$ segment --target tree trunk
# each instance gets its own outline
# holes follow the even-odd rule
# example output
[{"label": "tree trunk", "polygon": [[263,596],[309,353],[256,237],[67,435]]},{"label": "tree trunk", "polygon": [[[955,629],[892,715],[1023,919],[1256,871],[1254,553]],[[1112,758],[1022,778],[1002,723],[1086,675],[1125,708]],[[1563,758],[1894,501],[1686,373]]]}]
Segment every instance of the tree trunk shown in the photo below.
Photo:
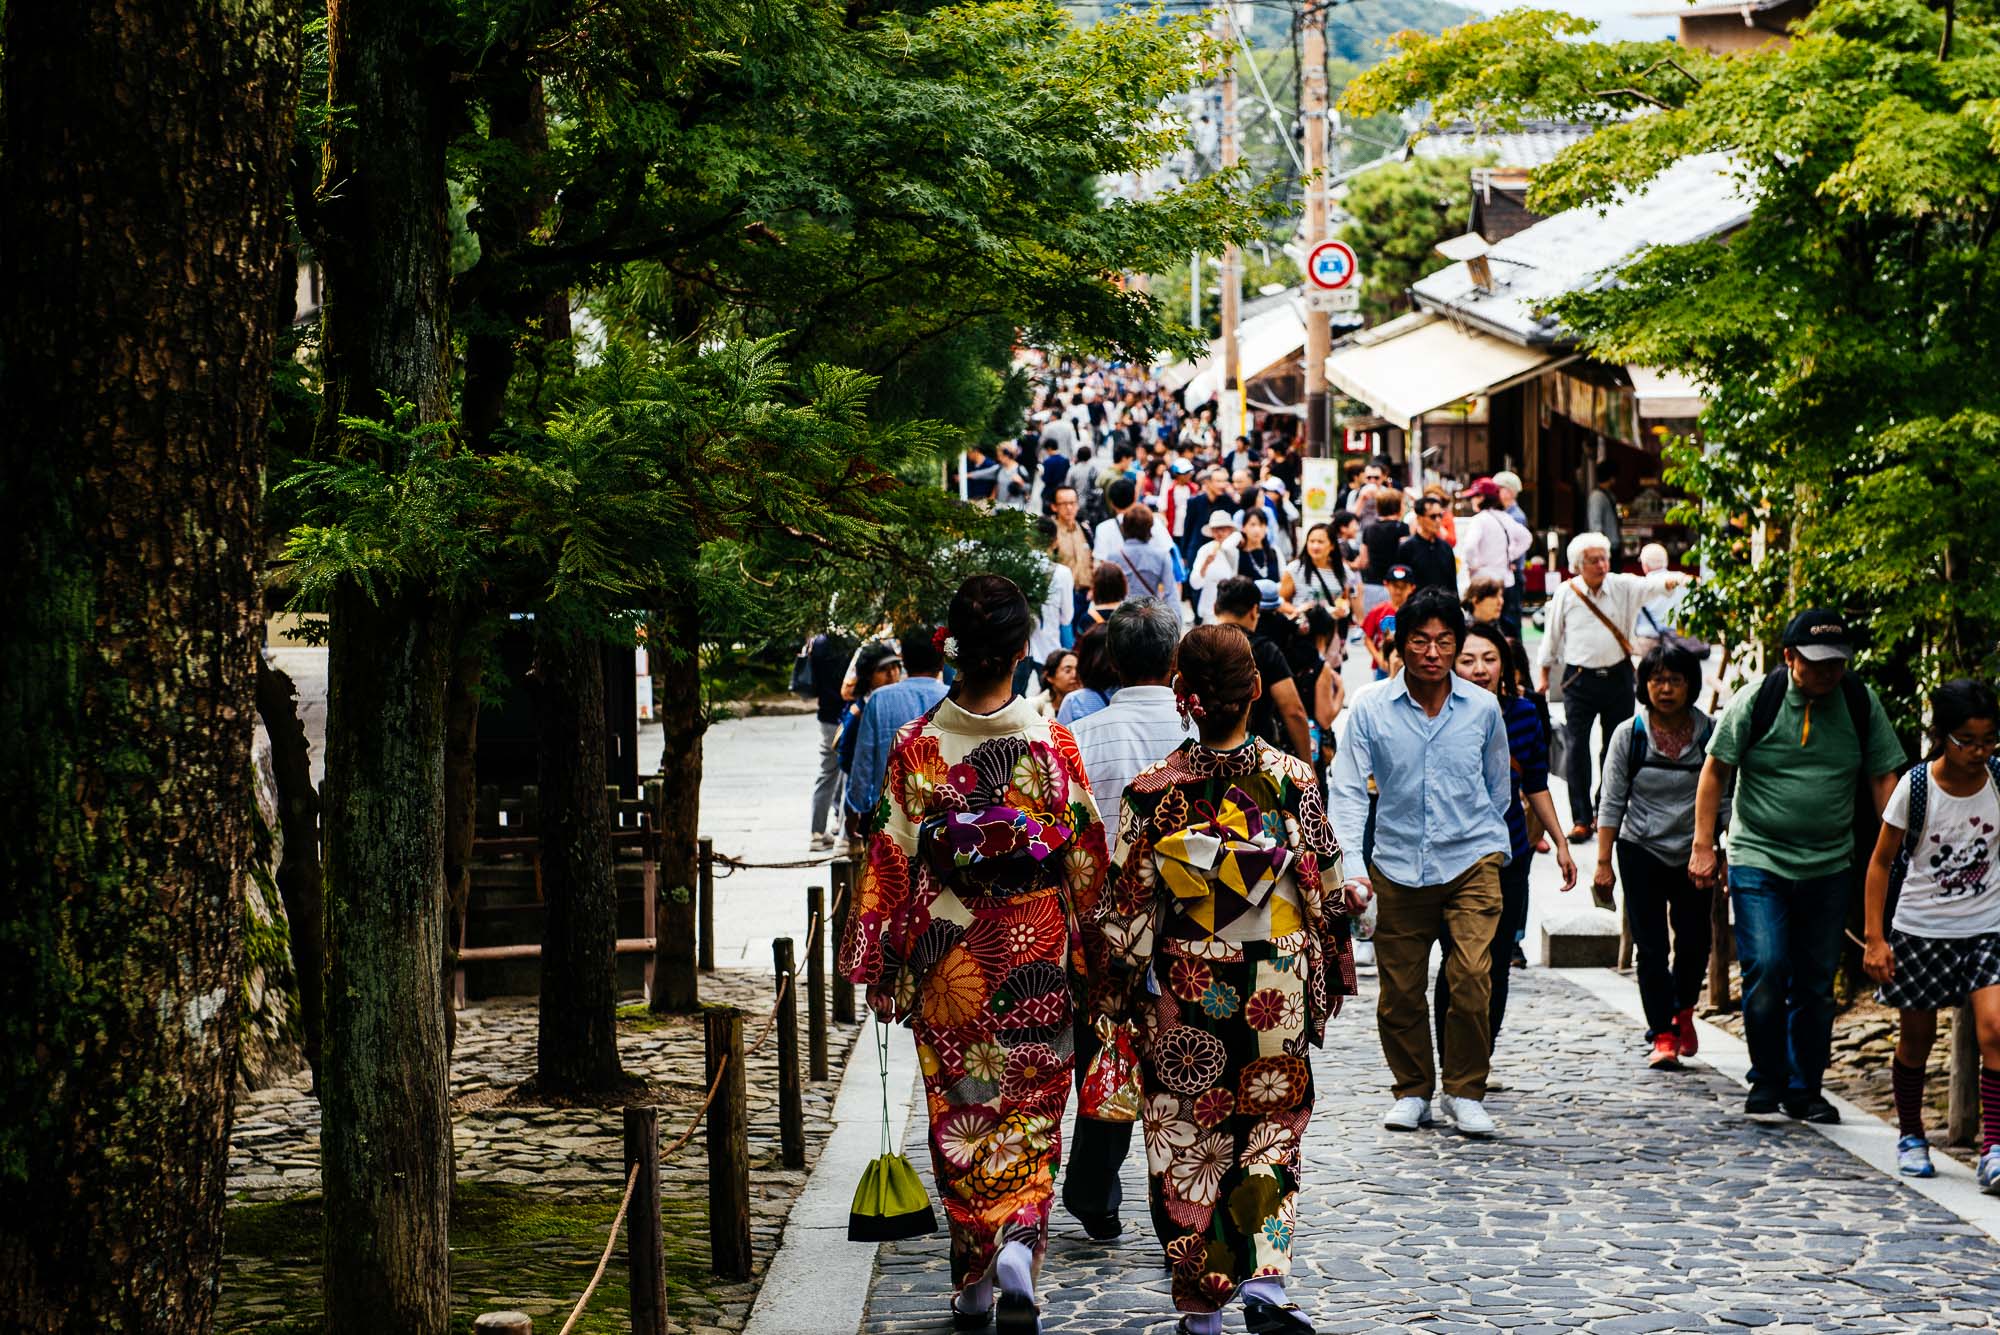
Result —
[{"label": "tree trunk", "polygon": [[323,942],[324,908],[320,846],[320,800],[311,780],[309,744],[297,711],[295,685],[286,673],[270,664],[261,653],[256,656],[256,707],[270,738],[283,852],[274,877],[287,914],[292,959],[299,995],[304,1054],[317,1080],[320,1062],[325,958]]},{"label": "tree trunk", "polygon": [[536,1084],[541,1094],[609,1091],[623,1080],[616,1039],[616,891],[609,839],[610,815],[606,783],[603,663],[599,645],[560,613],[546,609],[537,617],[540,837],[546,910],[542,953]]},{"label": "tree trunk", "polygon": [[350,585],[334,594],[329,672],[328,754],[325,789],[328,969],[322,1073],[326,1328],[331,1335],[366,1329],[440,1335],[448,1329],[450,1288],[447,1236],[452,1157],[442,998],[443,717],[449,630],[444,610],[426,594],[385,595],[378,603]]},{"label": "tree trunk", "polygon": [[[442,996],[444,704],[452,641],[452,611],[414,580],[377,586],[373,599],[349,581],[331,595],[325,846],[328,971],[322,1065],[325,1323],[330,1335],[379,1330],[405,1335],[445,1335],[451,1303],[447,1235],[452,1159]],[[328,6],[329,98],[342,111],[328,143],[319,212],[326,295],[322,352],[327,387],[321,447],[355,455],[380,447],[338,425],[343,414],[381,418],[405,404],[422,424],[450,416],[449,254],[445,150],[454,116],[447,59],[431,42],[450,27],[450,16],[426,0],[331,0]],[[379,462],[393,472],[405,462],[385,451]]]},{"label": "tree trunk", "polygon": [[489,638],[485,624],[461,627],[450,676],[446,701],[444,778],[445,790],[444,880],[446,897],[440,983],[446,1030],[447,1056],[454,1049],[456,1034],[456,977],[457,951],[469,905],[471,866],[477,834],[477,749],[480,702],[478,696]]},{"label": "tree trunk", "polygon": [[697,841],[705,722],[702,708],[699,657],[701,625],[697,597],[690,591],[671,595],[648,642],[657,645],[658,712],[665,736],[661,768],[663,799],[657,817],[661,834],[660,907],[654,990],[650,1006],[656,1012],[688,1013],[700,1008],[696,962],[696,919]]},{"label": "tree trunk", "polygon": [[40,1332],[200,1332],[209,1326],[217,1291],[240,996],[244,873],[252,850],[253,662],[264,624],[255,568],[284,204],[279,166],[292,141],[300,31],[293,8],[160,0],[149,5],[7,4],[0,45],[0,554],[0,917],[0,1328]]}]

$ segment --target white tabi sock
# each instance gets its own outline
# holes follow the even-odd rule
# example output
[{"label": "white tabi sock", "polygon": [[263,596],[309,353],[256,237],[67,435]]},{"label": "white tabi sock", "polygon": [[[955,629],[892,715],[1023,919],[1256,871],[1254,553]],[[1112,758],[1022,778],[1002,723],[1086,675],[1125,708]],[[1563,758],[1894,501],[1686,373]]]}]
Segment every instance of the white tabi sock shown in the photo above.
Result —
[{"label": "white tabi sock", "polygon": [[1286,1301],[1283,1279],[1267,1276],[1248,1280],[1239,1286],[1238,1297],[1243,1300],[1254,1299],[1282,1307]]},{"label": "white tabi sock", "polygon": [[1018,1241],[1009,1241],[1000,1251],[992,1268],[1000,1292],[1026,1298],[1031,1302],[1036,1301],[1032,1275],[1033,1253],[1029,1247]]},{"label": "white tabi sock", "polygon": [[1221,1335],[1223,1328],[1223,1313],[1182,1313],[1182,1319],[1191,1335]]},{"label": "white tabi sock", "polygon": [[953,1307],[959,1312],[969,1314],[987,1312],[992,1308],[994,1283],[990,1270],[988,1275],[975,1283],[966,1285],[953,1299]]}]

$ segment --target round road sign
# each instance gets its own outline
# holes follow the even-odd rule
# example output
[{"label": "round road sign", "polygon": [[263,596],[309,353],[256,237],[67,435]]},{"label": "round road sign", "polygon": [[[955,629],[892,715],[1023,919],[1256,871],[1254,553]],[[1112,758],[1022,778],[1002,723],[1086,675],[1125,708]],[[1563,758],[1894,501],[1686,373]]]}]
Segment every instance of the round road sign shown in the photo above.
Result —
[{"label": "round road sign", "polygon": [[1355,253],[1346,243],[1336,240],[1327,240],[1316,245],[1309,254],[1306,269],[1309,280],[1316,287],[1326,290],[1341,290],[1352,284],[1359,272]]}]

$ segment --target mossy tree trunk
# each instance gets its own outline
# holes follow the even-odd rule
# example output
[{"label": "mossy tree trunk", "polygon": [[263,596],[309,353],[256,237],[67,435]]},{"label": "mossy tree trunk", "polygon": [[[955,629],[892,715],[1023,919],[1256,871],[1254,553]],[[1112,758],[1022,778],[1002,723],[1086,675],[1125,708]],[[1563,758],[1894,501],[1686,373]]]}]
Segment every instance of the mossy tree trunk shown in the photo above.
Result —
[{"label": "mossy tree trunk", "polygon": [[616,1039],[616,891],[609,839],[610,828],[603,721],[605,696],[601,645],[559,611],[545,609],[537,618],[540,838],[546,911],[542,951],[536,1082],[539,1092],[574,1094],[610,1090],[623,1080]]},{"label": "mossy tree trunk", "polygon": [[[331,596],[325,850],[328,964],[322,1070],[326,1329],[333,1335],[364,1331],[443,1335],[449,1324],[450,1285],[447,1240],[452,1160],[442,979],[444,920],[444,720],[454,616],[437,592],[412,579],[367,593],[350,581]],[[442,422],[450,413],[449,254],[445,149],[456,115],[447,59],[431,42],[453,25],[452,14],[428,0],[332,0],[328,7],[329,99],[343,111],[328,142],[320,204],[320,243],[327,293],[322,349],[327,382],[321,451],[356,454],[381,447],[337,425],[343,415],[383,417],[391,402],[410,405],[421,423]]]},{"label": "mossy tree trunk", "polygon": [[144,5],[14,3],[5,7],[0,52],[0,529],[0,927],[0,1327],[33,1332],[200,1332],[209,1328],[217,1291],[240,996],[244,873],[252,850],[253,665],[264,624],[255,568],[284,212],[281,165],[292,143],[301,27],[292,4],[161,0]]},{"label": "mossy tree trunk", "polygon": [[289,675],[272,665],[261,654],[256,657],[256,705],[271,741],[273,773],[277,789],[282,852],[274,877],[286,912],[291,955],[299,993],[303,1049],[316,1080],[320,1062],[325,958],[323,938],[324,908],[320,846],[320,798],[312,783],[309,744],[297,708],[295,686]]},{"label": "mossy tree trunk", "polygon": [[696,923],[697,846],[705,721],[702,707],[699,662],[701,624],[699,603],[691,588],[671,594],[656,621],[658,713],[663,728],[662,803],[658,816],[662,842],[659,882],[661,892],[654,990],[650,1007],[656,1012],[688,1013],[700,1008],[696,954]]}]

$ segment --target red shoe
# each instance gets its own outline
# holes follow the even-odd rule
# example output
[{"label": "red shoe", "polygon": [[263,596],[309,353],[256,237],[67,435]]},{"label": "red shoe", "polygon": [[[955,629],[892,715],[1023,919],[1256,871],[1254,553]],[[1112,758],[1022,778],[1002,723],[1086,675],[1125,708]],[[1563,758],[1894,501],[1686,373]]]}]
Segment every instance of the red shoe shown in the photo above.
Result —
[{"label": "red shoe", "polygon": [[1674,1033],[1664,1032],[1654,1038],[1648,1065],[1654,1069],[1677,1070],[1680,1066],[1681,1047]]},{"label": "red shoe", "polygon": [[1676,1034],[1680,1056],[1693,1057],[1699,1052],[1699,1040],[1694,1018],[1693,1008],[1689,1007],[1680,1011],[1676,1017]]}]

